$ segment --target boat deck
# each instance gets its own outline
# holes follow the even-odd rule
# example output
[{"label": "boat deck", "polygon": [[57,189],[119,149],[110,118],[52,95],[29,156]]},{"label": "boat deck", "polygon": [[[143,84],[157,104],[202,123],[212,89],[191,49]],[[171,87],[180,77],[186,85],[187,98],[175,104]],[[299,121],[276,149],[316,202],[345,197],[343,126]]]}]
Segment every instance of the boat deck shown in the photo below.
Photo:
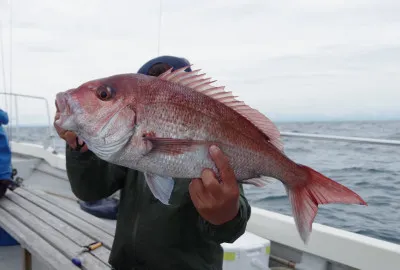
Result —
[{"label": "boat deck", "polygon": [[[2,260],[14,265],[1,265],[1,269],[14,269],[22,263],[25,269],[32,269],[32,256],[38,259],[38,264],[42,264],[39,269],[75,269],[79,269],[70,261],[78,255],[83,246],[99,241],[104,245],[89,253],[85,252],[78,256],[82,263],[83,269],[111,269],[108,261],[115,231],[115,223],[95,217],[83,211],[78,207],[76,202],[70,202],[40,190],[27,189],[21,186],[14,191],[8,191],[5,197],[0,200],[0,225],[22,245],[22,262]],[[18,252],[15,246],[12,251],[9,247],[3,247],[3,251],[12,252]],[[7,256],[7,252],[0,255]]]},{"label": "boat deck", "polygon": [[[85,269],[110,269],[107,263],[116,224],[114,220],[100,219],[81,210],[71,189],[65,169],[65,157],[37,145],[11,142],[13,151],[13,165],[18,171],[17,177],[23,178],[23,186],[12,192],[8,191],[5,198],[0,199],[0,227],[4,228],[20,242],[22,247],[28,249],[33,256],[26,256],[28,262],[32,261],[32,269],[36,270],[65,269],[74,269],[71,259],[79,249],[81,245],[86,245],[96,241],[102,241],[105,245],[91,254],[86,254],[92,268]],[[308,244],[304,245],[298,237],[293,218],[252,206],[252,214],[247,227],[247,231],[271,241],[269,266],[271,270],[284,269],[293,269],[306,270],[356,270],[397,269],[400,264],[400,245],[395,244],[322,225],[317,223],[313,224],[313,232]],[[0,247],[0,269],[15,270],[20,268],[25,259],[20,246]],[[33,239],[31,235],[45,243],[40,249],[40,253],[34,253]],[[46,249],[51,250],[51,255],[60,261],[47,261],[43,256],[50,253]],[[56,268],[51,266],[56,264]]]}]

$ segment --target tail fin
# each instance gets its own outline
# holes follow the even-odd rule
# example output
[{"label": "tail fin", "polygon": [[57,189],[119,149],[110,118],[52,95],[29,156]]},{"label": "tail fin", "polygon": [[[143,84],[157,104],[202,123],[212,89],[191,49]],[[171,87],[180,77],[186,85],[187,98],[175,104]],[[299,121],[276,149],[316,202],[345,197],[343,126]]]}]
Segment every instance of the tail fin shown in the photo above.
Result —
[{"label": "tail fin", "polygon": [[308,175],[306,183],[298,186],[294,185],[293,187],[286,186],[288,194],[292,207],[293,214],[297,228],[304,243],[307,243],[312,229],[312,224],[316,216],[319,204],[339,203],[367,205],[367,203],[358,195],[344,186],[328,178],[314,170],[306,166],[298,164],[300,170],[304,170]]}]

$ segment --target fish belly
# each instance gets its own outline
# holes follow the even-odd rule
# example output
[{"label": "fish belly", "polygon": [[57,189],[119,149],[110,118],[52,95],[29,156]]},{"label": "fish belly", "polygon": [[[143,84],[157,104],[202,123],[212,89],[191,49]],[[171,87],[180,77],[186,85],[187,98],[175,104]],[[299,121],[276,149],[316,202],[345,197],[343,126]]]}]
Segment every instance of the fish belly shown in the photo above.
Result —
[{"label": "fish belly", "polygon": [[[203,169],[208,168],[213,170],[218,176],[219,174],[218,169],[208,153],[208,147],[201,145],[181,154],[170,154],[155,152],[151,152],[141,158],[137,165],[139,170],[150,172],[162,176],[168,176],[176,178],[197,178],[201,176]],[[263,169],[261,164],[262,158],[246,150],[220,144],[220,148],[228,158],[230,165],[234,171],[237,180],[241,180],[260,177]]]}]

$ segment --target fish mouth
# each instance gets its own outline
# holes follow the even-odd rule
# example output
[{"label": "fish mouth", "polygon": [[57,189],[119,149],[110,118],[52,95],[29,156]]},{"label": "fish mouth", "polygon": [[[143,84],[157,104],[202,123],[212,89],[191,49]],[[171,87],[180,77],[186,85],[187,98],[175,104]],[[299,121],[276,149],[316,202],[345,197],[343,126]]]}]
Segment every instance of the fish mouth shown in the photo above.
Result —
[{"label": "fish mouth", "polygon": [[56,112],[61,115],[70,115],[71,113],[71,109],[67,101],[67,98],[65,93],[58,93],[56,96],[55,104],[57,112],[56,110]]},{"label": "fish mouth", "polygon": [[64,92],[61,92],[56,95],[55,105],[56,107],[56,112],[55,121],[54,123],[57,129],[58,128],[69,130],[74,127],[72,127],[72,120],[73,112],[70,105],[70,102],[69,102],[71,98],[69,94]]}]

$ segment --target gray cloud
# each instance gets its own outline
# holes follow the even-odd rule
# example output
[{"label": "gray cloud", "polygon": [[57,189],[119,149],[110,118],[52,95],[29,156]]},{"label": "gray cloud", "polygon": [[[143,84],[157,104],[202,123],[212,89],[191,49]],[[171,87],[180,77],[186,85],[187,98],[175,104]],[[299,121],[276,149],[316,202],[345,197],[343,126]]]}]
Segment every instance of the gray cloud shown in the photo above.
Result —
[{"label": "gray cloud", "polygon": [[[238,1],[167,1],[163,0],[161,43],[161,54],[172,54],[186,57],[199,68],[237,94],[244,100],[273,119],[301,119],[390,118],[400,114],[399,100],[400,68],[400,2],[384,0],[330,1],[305,0],[301,1]],[[89,1],[22,0],[14,1],[13,12],[13,67],[13,91],[28,94],[44,95],[52,103],[57,92],[77,86],[88,80],[117,73],[134,72],[146,61],[157,55],[159,1],[107,1],[103,0]],[[0,0],[0,17],[8,29],[8,15],[4,0]],[[8,33],[6,28],[4,39],[6,56],[5,63],[8,68]],[[28,104],[23,108],[29,110]]]}]

